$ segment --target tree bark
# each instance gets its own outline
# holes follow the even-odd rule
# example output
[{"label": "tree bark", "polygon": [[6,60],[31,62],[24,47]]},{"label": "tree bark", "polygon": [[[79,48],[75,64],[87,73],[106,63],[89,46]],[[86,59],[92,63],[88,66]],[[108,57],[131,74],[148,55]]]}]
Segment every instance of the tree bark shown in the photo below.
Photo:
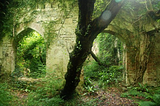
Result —
[{"label": "tree bark", "polygon": [[[93,43],[94,40],[100,32],[104,30],[115,17],[118,12],[120,9],[123,3],[124,2],[115,2],[115,0],[112,0],[105,10],[100,16],[92,21],[92,15],[94,7],[94,4],[95,0],[78,0],[79,10],[79,14],[78,23],[76,31],[76,44],[73,50],[70,55],[70,59],[68,63],[67,70],[67,72],[65,76],[66,82],[64,87],[60,94],[61,98],[65,99],[70,99],[70,98],[74,92],[80,80],[81,69],[82,69],[83,64],[87,57],[90,53]],[[108,12],[109,10],[109,13],[106,14],[106,10]],[[102,19],[106,17],[108,18],[106,19]]]},{"label": "tree bark", "polygon": [[93,58],[99,65],[103,65],[103,64],[93,52],[94,51],[90,51],[90,53]]}]

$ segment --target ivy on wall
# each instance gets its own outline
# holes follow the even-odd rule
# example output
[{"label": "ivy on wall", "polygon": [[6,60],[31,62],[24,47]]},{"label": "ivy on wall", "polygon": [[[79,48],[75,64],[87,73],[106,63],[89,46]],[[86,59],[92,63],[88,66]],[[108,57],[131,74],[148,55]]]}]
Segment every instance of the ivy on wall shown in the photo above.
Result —
[{"label": "ivy on wall", "polygon": [[[4,36],[8,36],[12,37],[14,36],[16,32],[15,31],[16,27],[18,27],[22,22],[24,23],[28,23],[32,21],[32,20],[36,18],[36,15],[43,11],[41,11],[41,10],[45,9],[45,4],[48,3],[52,6],[51,7],[56,4],[58,7],[62,12],[62,18],[66,18],[67,14],[68,16],[70,12],[76,4],[77,6],[76,0],[66,0],[68,1],[60,0],[18,0],[10,1],[12,0],[8,0],[4,2],[0,2],[0,6],[2,10],[2,12],[0,12],[0,24],[1,22],[0,28],[2,32],[0,38],[1,41]],[[40,11],[36,11],[37,8],[41,9],[40,10]],[[31,13],[28,17],[27,13]],[[23,19],[21,18],[24,17]],[[42,8],[43,6],[44,8]],[[54,21],[53,19],[52,21]]]}]

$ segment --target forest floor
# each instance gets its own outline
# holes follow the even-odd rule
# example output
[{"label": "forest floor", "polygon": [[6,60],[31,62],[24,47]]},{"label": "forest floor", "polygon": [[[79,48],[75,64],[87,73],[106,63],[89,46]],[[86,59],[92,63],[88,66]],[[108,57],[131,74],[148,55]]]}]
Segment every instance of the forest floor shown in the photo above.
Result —
[{"label": "forest floor", "polygon": [[[138,103],[137,105],[136,100],[129,99],[127,98],[123,98],[120,96],[121,94],[117,88],[112,88],[114,87],[106,89],[107,91],[100,90],[96,93],[92,95],[84,95],[86,96],[77,97],[78,105],[80,105],[83,100],[83,103],[92,100],[92,104],[94,104],[91,106],[138,106]],[[16,96],[18,100],[19,101],[14,104],[17,106],[28,106],[26,105],[28,94],[27,92],[17,91],[13,91],[15,96]]]},{"label": "forest floor", "polygon": [[84,101],[89,100],[94,98],[95,100],[95,104],[96,102],[97,106],[138,106],[138,103],[137,105],[136,100],[126,98],[122,98],[121,95],[122,92],[117,88],[115,87],[108,87],[107,89],[103,90],[102,89],[98,90],[95,94],[91,95],[85,96],[83,98]]},{"label": "forest floor", "polygon": [[[126,98],[122,98],[121,95],[123,93],[120,88],[121,87],[109,87],[104,90],[105,89],[99,89],[94,92],[90,93],[86,92],[84,92],[80,94],[75,98],[74,97],[74,101],[76,99],[77,105],[80,106],[84,106],[83,104],[86,102],[90,102],[91,104],[91,106],[138,106],[137,101],[138,100]],[[17,90],[12,90],[12,94],[17,98],[15,102],[16,103],[12,105],[15,106],[13,105],[17,106],[27,106],[27,100],[29,92]],[[66,106],[64,105],[59,105],[62,106]],[[80,105],[81,104],[83,105]]]}]

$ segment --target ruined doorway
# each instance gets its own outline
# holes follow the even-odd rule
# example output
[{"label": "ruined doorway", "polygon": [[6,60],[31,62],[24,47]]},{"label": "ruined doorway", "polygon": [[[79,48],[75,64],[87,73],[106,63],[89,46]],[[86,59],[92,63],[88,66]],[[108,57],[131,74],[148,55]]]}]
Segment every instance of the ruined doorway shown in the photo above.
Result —
[{"label": "ruined doorway", "polygon": [[46,74],[46,43],[43,37],[36,31],[30,28],[26,28],[28,29],[24,30],[20,33],[19,33],[15,39],[15,57],[15,68],[14,73],[13,71],[14,76],[20,77],[24,77],[39,78],[44,77]]}]

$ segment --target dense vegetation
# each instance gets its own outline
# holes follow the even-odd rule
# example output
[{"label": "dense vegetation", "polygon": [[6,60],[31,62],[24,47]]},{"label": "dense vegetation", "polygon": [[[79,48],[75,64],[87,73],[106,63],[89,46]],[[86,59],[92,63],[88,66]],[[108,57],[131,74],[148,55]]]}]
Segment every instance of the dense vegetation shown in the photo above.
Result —
[{"label": "dense vegetation", "polygon": [[[31,31],[28,33],[22,33],[23,38],[19,39],[17,37],[17,42],[15,43],[17,46],[16,68],[10,77],[6,79],[0,78],[0,106],[15,106],[19,105],[30,106],[96,106],[102,106],[107,104],[114,105],[110,103],[117,101],[118,99],[109,100],[106,96],[112,94],[111,98],[114,98],[119,95],[123,99],[118,105],[130,105],[132,102],[134,105],[147,106],[160,106],[160,87],[151,87],[141,83],[142,82],[137,82],[138,85],[131,85],[129,86],[125,85],[125,80],[124,72],[125,68],[123,64],[123,54],[125,51],[124,44],[132,45],[132,38],[125,41],[123,41],[127,39],[119,39],[125,36],[118,36],[120,38],[115,37],[117,36],[117,32],[121,35],[133,35],[135,39],[140,39],[141,30],[144,30],[143,25],[139,25],[139,27],[133,28],[135,33],[132,33],[125,29],[123,25],[117,27],[117,24],[121,23],[124,18],[119,15],[117,15],[121,17],[116,19],[112,24],[114,31],[110,33],[109,31],[104,33],[96,32],[97,38],[90,38],[93,40],[90,42],[99,46],[97,51],[100,51],[95,54],[99,61],[95,61],[91,56],[90,51],[85,55],[87,59],[84,63],[84,65],[80,64],[82,69],[82,76],[80,76],[82,83],[77,87],[78,83],[73,88],[76,88],[76,91],[72,97],[75,97],[70,100],[66,101],[63,97],[60,97],[62,88],[64,90],[65,81],[62,75],[62,78],[56,77],[54,70],[46,76],[46,43],[43,37],[35,31]],[[124,15],[126,11],[131,10],[133,11],[127,12],[137,17],[133,17],[134,18],[135,26],[137,26],[137,18],[142,22],[139,18],[146,15],[151,19],[150,24],[153,20],[159,23],[159,4],[158,0],[147,0],[152,1],[153,7],[148,1],[146,7],[138,7],[142,4],[144,4],[147,2],[140,2],[136,0],[127,4],[122,12]],[[83,52],[83,47],[85,44],[80,44],[82,40],[89,42],[83,38],[79,37],[85,34],[85,38],[86,36],[95,35],[90,32],[90,23],[92,19],[88,21],[79,19],[78,24],[83,28],[83,21],[86,21],[87,25],[85,25],[85,31],[80,29],[78,26],[76,33],[78,35],[77,39],[77,43],[75,47],[76,50],[69,55],[71,59],[75,56],[74,54]],[[13,27],[10,24],[13,20],[5,18],[10,14],[7,14],[7,10],[10,13],[13,8],[7,9],[10,8],[3,5],[10,4],[6,2],[1,4],[4,8],[3,12],[7,15],[0,13],[2,15],[0,23],[3,23],[0,29],[3,29],[3,36],[0,36],[0,40],[8,32],[12,32],[10,27]],[[94,10],[88,10],[93,12],[93,18],[98,17],[102,12],[101,8],[105,8],[108,1],[104,0],[97,0]],[[17,11],[26,5],[25,2],[18,2],[18,4],[12,7],[17,8]],[[35,5],[34,5],[37,0],[29,0],[28,3],[33,9]],[[135,8],[131,6],[131,3],[138,4],[136,8],[143,11],[135,12]],[[150,8],[154,9],[156,14],[152,10],[145,14],[144,8],[150,9]],[[129,19],[128,21],[128,16],[126,14],[125,22],[132,23]],[[67,6],[63,2],[63,0],[60,0],[63,6]],[[78,64],[78,69],[75,71],[77,72],[81,71]],[[40,3],[48,2],[48,0],[46,1],[41,0]],[[68,64],[68,71],[72,68]],[[151,42],[154,40],[152,38],[148,40]],[[150,52],[144,52],[148,56]],[[120,2],[122,0],[115,0],[116,2]],[[9,34],[10,37],[13,37],[12,34]],[[128,98],[127,100],[131,102],[126,102],[126,98]],[[85,13],[87,10],[80,12]],[[135,43],[136,50],[138,48]],[[9,15],[12,17],[13,13]],[[111,88],[113,91],[109,92]],[[133,18],[130,15],[129,18]],[[4,21],[8,21],[5,24]],[[94,43],[92,41],[96,39]],[[72,3],[76,1],[73,0]],[[86,5],[82,3],[84,6]],[[134,35],[136,33],[138,35]],[[136,40],[139,44],[138,40]],[[159,31],[158,29],[155,30]],[[142,63],[143,61],[139,62]],[[132,101],[128,100],[131,99]]]},{"label": "dense vegetation", "polygon": [[[121,64],[121,58],[119,62],[115,61],[117,57],[113,51],[117,48],[121,49],[120,50],[120,55],[122,52],[123,46],[119,40],[117,40],[119,46],[115,46],[115,37],[107,34],[103,34],[103,36],[99,36],[95,41],[100,43],[98,43],[99,50],[105,47],[107,47],[105,51],[100,51],[99,59],[103,62],[103,65],[99,65],[90,55],[88,62],[87,60],[83,68],[84,72],[84,82],[80,88],[77,88],[77,92],[74,96],[75,98],[69,101],[65,101],[61,99],[59,95],[61,90],[63,86],[64,80],[60,78],[56,78],[56,74],[52,73],[47,77],[42,79],[32,80],[20,80],[16,77],[16,74],[23,76],[24,73],[16,71],[19,69],[23,70],[26,67],[34,70],[35,72],[28,73],[25,77],[29,77],[38,78],[42,75],[45,75],[42,73],[45,69],[41,67],[37,70],[36,65],[33,67],[27,67],[29,63],[30,63],[29,58],[34,62],[34,57],[37,61],[36,60],[36,64],[42,64],[39,60],[39,47],[45,48],[45,46],[41,46],[45,43],[40,40],[44,39],[40,35],[35,32],[32,32],[21,41],[20,40],[18,48],[21,51],[17,52],[17,57],[22,57],[17,60],[17,65],[19,65],[12,78],[11,80],[1,81],[0,96],[1,97],[0,102],[2,106],[9,106],[11,105],[15,106],[20,105],[33,106],[41,106],[39,105],[48,106],[53,106],[51,105],[58,106],[62,105],[65,106],[76,106],[74,105],[81,106],[98,105],[104,103],[103,100],[96,98],[97,92],[104,91],[108,89],[116,87],[120,87],[118,92],[121,92],[121,98],[129,98],[135,100],[135,105],[146,106],[158,106],[159,104],[160,95],[159,88],[147,87],[149,86],[139,84],[139,86],[135,87],[126,87],[122,86],[123,82],[123,77],[122,73],[123,67]],[[32,44],[36,44],[30,50],[26,51]],[[104,41],[110,39],[108,42],[104,44]],[[24,51],[26,55],[31,55],[25,58]],[[84,102],[83,98],[87,98]],[[24,61],[29,61],[28,63]],[[112,101],[107,101],[110,102]]]},{"label": "dense vegetation", "polygon": [[17,46],[17,50],[16,65],[16,70],[13,72],[18,76],[25,76],[34,78],[38,78],[44,76],[45,76],[46,54],[46,46],[44,40],[44,39],[41,35],[36,32],[30,32],[28,36],[26,36],[21,40]]}]

